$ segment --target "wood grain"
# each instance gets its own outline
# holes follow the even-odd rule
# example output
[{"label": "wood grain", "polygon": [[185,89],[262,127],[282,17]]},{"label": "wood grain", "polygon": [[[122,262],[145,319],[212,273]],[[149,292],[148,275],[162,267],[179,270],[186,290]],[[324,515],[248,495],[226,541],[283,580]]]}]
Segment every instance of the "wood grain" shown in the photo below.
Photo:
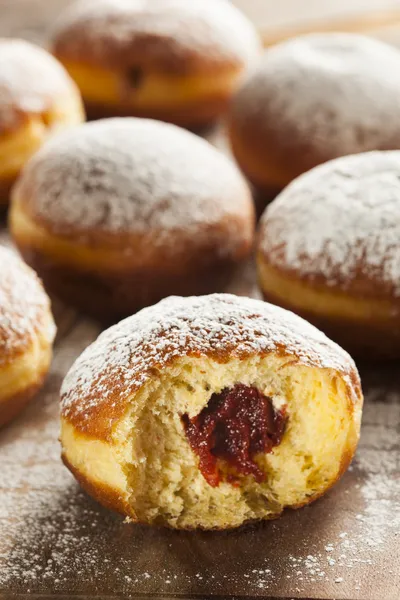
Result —
[{"label": "wood grain", "polygon": [[[130,525],[104,510],[84,494],[60,462],[58,436],[58,394],[62,379],[74,359],[99,334],[100,326],[55,301],[54,306],[58,329],[53,366],[44,390],[19,419],[0,433],[0,598],[81,599],[132,597],[138,600],[146,598],[281,598],[361,600],[399,600],[400,578],[400,373],[397,365],[360,365],[366,399],[360,447],[352,467],[330,494],[310,507],[285,514],[279,521],[226,533],[182,533]],[[0,35],[19,35],[43,42],[47,24],[69,0],[0,0]],[[254,268],[251,262],[227,291],[258,297]],[[0,243],[10,243],[4,223],[0,227]]]}]

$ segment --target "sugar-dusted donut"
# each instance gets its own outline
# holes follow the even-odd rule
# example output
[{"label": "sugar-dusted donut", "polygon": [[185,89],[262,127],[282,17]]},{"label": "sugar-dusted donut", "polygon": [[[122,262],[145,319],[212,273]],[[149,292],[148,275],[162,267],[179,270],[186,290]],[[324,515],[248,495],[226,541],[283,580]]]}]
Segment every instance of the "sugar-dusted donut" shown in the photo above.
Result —
[{"label": "sugar-dusted donut", "polygon": [[95,3],[84,0],[74,4],[61,16],[52,36],[51,46],[54,54],[62,62],[81,90],[90,117],[121,116],[137,116],[155,118],[190,127],[204,126],[221,114],[247,65],[260,54],[261,43],[253,26],[240,11],[225,0],[104,0]]},{"label": "sugar-dusted donut", "polygon": [[63,67],[48,53],[28,42],[16,39],[0,38],[0,205],[7,204],[9,191],[21,169],[32,154],[38,150],[47,139],[59,131],[81,122],[84,118],[83,108],[78,89]]},{"label": "sugar-dusted donut", "polygon": [[261,220],[258,241],[258,269],[260,286],[266,299],[295,311],[324,330],[334,339],[355,353],[370,358],[381,356],[400,356],[400,151],[366,153],[340,158],[315,168],[292,182],[266,210]]},{"label": "sugar-dusted donut", "polygon": [[229,116],[229,132],[233,152],[243,170],[252,182],[263,191],[280,190],[297,176],[323,162],[345,155],[373,150],[400,149],[400,51],[382,42],[361,35],[340,33],[327,33],[302,36],[280,44],[267,50],[259,65],[246,79],[234,99]]},{"label": "sugar-dusted donut", "polygon": [[47,144],[28,164],[14,190],[10,218],[11,231],[22,254],[41,276],[46,286],[61,297],[93,315],[116,319],[171,294],[188,295],[224,290],[237,266],[251,253],[254,231],[254,209],[250,192],[242,176],[230,160],[204,140],[185,130],[162,122],[132,118],[118,118],[90,123],[60,136]]},{"label": "sugar-dusted donut", "polygon": [[55,333],[55,327],[51,312],[49,299],[35,273],[9,250],[0,245],[0,427],[16,416],[40,388],[48,371],[52,354],[52,344]]},{"label": "sugar-dusted donut", "polygon": [[128,516],[134,521],[178,528],[231,528],[252,520],[275,518],[287,507],[299,507],[315,500],[332,486],[349,465],[358,441],[362,404],[362,394],[357,370],[349,355],[314,327],[292,313],[261,301],[224,294],[185,298],[171,297],[121,322],[105,332],[77,359],[62,385],[62,421],[61,440],[64,461],[85,489],[103,504]]}]

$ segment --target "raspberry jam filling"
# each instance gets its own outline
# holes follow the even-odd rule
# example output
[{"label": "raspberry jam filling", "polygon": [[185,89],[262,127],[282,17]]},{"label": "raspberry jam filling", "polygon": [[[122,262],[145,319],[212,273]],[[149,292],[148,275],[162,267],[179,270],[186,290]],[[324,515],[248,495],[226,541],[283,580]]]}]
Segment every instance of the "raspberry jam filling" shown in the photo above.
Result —
[{"label": "raspberry jam filling", "polygon": [[187,414],[182,416],[182,421],[189,444],[199,458],[199,467],[206,481],[213,487],[218,486],[223,477],[218,461],[224,461],[228,469],[227,481],[234,484],[238,479],[238,475],[252,475],[258,483],[264,481],[266,476],[255,461],[256,454],[268,453],[281,442],[287,422],[286,409],[274,410],[271,398],[263,395],[254,387],[238,384],[231,388],[225,388],[221,393],[212,395],[208,403],[198,415],[191,419]]}]

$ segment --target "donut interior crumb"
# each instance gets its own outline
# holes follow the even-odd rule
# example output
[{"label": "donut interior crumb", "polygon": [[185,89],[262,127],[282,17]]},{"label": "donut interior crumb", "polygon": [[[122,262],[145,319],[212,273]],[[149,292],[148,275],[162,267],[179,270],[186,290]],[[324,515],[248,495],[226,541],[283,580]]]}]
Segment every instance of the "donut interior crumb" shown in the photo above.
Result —
[{"label": "donut interior crumb", "polygon": [[[353,409],[346,383],[331,370],[300,365],[292,359],[274,354],[220,363],[208,358],[185,357],[161,372],[156,372],[153,378],[132,400],[126,415],[114,427],[112,444],[86,438],[66,422],[63,427],[63,443],[69,447],[69,459],[83,471],[90,463],[90,478],[120,489],[137,520],[183,528],[201,527],[205,528],[238,526],[247,521],[277,517],[286,506],[297,507],[322,494],[340,475],[348,453],[354,446],[357,428],[347,414]],[[216,488],[209,485],[199,469],[198,458],[189,446],[182,423],[181,415],[186,413],[191,417],[200,413],[213,394],[238,383],[254,386],[272,398],[275,406],[286,406],[288,421],[282,441],[271,453],[256,456],[257,463],[266,474],[265,480],[259,484],[252,476],[242,476],[235,486],[224,480]]]}]

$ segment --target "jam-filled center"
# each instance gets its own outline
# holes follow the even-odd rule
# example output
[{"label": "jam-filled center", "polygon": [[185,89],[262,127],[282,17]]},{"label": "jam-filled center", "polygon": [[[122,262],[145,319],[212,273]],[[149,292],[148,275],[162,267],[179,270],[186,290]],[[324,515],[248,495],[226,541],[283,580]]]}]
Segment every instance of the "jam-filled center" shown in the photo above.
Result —
[{"label": "jam-filled center", "polygon": [[199,456],[199,467],[206,481],[213,487],[218,486],[223,476],[221,468],[225,462],[226,479],[232,483],[236,482],[239,475],[252,475],[257,482],[265,481],[265,474],[255,461],[256,454],[269,452],[281,442],[287,421],[285,410],[275,410],[271,398],[264,395],[256,388],[237,383],[233,388],[225,388],[221,393],[212,395],[208,403],[198,415],[191,419],[187,414],[181,416],[187,438],[192,449]]}]

